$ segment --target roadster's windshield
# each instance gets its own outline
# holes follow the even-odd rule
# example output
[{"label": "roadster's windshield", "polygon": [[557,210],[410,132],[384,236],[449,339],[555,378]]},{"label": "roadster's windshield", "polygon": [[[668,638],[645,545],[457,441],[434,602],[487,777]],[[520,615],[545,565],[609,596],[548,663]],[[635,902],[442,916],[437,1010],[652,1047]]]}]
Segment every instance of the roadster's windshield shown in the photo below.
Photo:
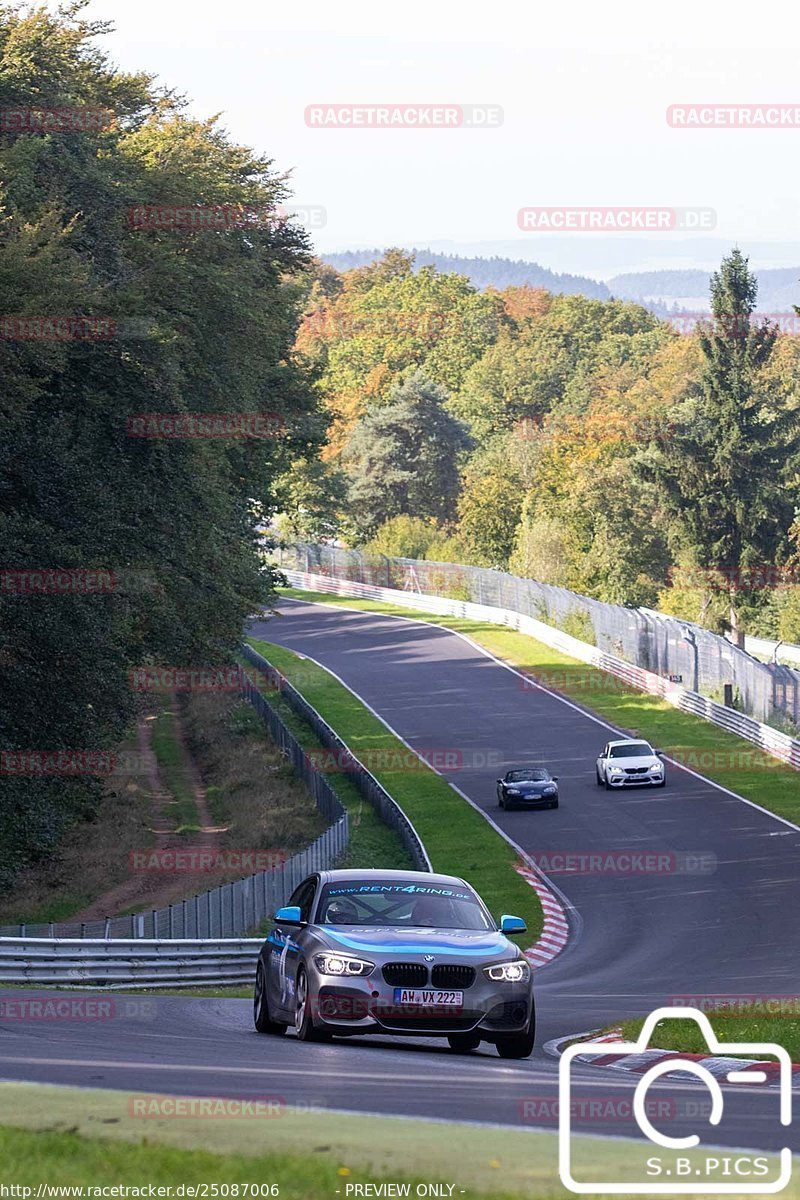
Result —
[{"label": "roadster's windshield", "polygon": [[463,886],[427,886],[399,881],[361,882],[357,881],[325,884],[321,895],[316,920],[318,924],[424,927],[446,929],[488,930],[495,928],[475,894]]},{"label": "roadster's windshield", "polygon": [[540,768],[528,768],[510,771],[505,775],[506,782],[543,782],[550,779],[550,774],[546,769]]}]

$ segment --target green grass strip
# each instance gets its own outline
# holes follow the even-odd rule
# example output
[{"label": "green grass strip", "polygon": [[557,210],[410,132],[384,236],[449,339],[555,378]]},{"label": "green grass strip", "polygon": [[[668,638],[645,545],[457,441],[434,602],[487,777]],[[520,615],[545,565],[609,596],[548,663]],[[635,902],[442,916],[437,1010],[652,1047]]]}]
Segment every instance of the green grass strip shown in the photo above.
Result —
[{"label": "green grass strip", "polygon": [[[367,759],[370,770],[403,809],[423,841],[435,871],[465,878],[477,889],[495,916],[510,912],[525,919],[529,931],[517,941],[526,948],[543,928],[542,910],[537,895],[513,869],[518,856],[511,846],[440,776],[411,754],[409,750],[363,703],[327,671],[283,647],[251,638],[250,644],[285,675],[337,733],[358,758]],[[382,758],[389,766],[381,767]]]},{"label": "green grass strip", "polygon": [[[634,690],[604,671],[576,661],[525,634],[485,622],[427,614],[388,603],[285,588],[286,597],[405,617],[464,633],[502,660],[534,677],[625,732],[643,738],[706,777],[784,818],[800,823],[800,774],[750,743],[698,717],[679,711],[661,698]],[[598,727],[597,746],[598,754],[606,737]]]},{"label": "green grass strip", "polygon": [[[352,1184],[410,1184],[395,1195],[417,1196],[416,1183],[448,1185],[453,1199],[523,1197],[529,1200],[566,1200],[571,1194],[558,1181],[557,1133],[522,1127],[499,1130],[465,1123],[433,1123],[419,1119],[397,1119],[286,1107],[277,1118],[136,1116],[133,1102],[147,1100],[155,1110],[162,1098],[139,1093],[0,1083],[0,1183],[37,1189],[39,1184],[64,1187],[123,1185],[143,1188],[183,1184],[188,1185],[233,1185],[274,1188],[281,1200],[356,1200]],[[575,1137],[573,1155],[576,1165],[585,1167],[591,1180],[639,1180],[652,1146],[614,1137]],[[346,1079],[332,1079],[325,1102],[330,1109],[347,1097]],[[798,1184],[793,1182],[781,1195],[787,1200],[798,1200]],[[232,1190],[194,1194],[233,1196]],[[273,1094],[267,1088],[258,1098],[267,1099]]]},{"label": "green grass strip", "polygon": [[[737,1005],[738,1011],[706,1012],[718,1040],[724,1043],[764,1042],[775,1043],[786,1048],[793,1062],[800,1063],[800,1001],[795,997],[786,997],[786,1013],[770,1011],[755,1004],[748,1009],[746,1005]],[[703,1053],[709,1050],[697,1023],[688,1019],[658,1021],[650,1041],[653,1047],[687,1053]],[[629,1019],[609,1028],[622,1028],[623,1039],[636,1041],[645,1019]],[[742,1053],[741,1057],[760,1057]],[[737,1057],[736,1051],[731,1051],[732,1056]]]}]

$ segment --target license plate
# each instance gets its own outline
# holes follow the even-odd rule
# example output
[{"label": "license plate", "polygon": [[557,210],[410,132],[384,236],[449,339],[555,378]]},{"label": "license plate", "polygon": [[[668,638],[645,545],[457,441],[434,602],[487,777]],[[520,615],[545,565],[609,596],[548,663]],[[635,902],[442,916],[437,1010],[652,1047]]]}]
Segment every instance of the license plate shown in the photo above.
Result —
[{"label": "license plate", "polygon": [[441,1007],[454,1006],[461,1007],[463,1003],[463,992],[431,989],[406,989],[398,987],[394,989],[394,1004],[399,1005],[412,1005],[416,1007]]}]

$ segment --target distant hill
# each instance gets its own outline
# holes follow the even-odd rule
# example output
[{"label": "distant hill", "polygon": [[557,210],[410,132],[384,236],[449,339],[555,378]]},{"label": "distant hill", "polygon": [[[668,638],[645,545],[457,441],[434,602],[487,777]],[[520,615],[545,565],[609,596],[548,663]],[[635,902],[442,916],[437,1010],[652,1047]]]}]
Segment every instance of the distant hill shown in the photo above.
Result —
[{"label": "distant hill", "polygon": [[[466,275],[478,289],[518,286],[542,287],[555,294],[578,294],[602,300],[614,297],[643,303],[659,315],[666,316],[684,301],[694,299],[698,309],[708,298],[710,272],[698,269],[666,269],[623,273],[612,277],[605,283],[583,275],[555,272],[536,263],[494,255],[490,257],[466,256],[413,248],[416,270],[432,264],[441,272],[453,272]],[[800,267],[762,269],[756,272],[759,283],[758,310],[767,313],[793,312],[793,305],[800,305]],[[322,259],[337,270],[344,271],[367,265],[383,257],[385,250],[375,249],[348,251],[321,255]]]},{"label": "distant hill", "polygon": [[[605,284],[584,276],[556,273],[534,263],[495,256],[487,258],[442,254],[425,250],[414,249],[416,271],[424,266],[433,265],[440,272],[465,274],[476,287],[482,289],[493,287],[501,290],[510,286],[542,287],[555,294],[579,294],[599,300],[609,299],[612,293]],[[323,261],[341,272],[366,265],[383,257],[385,250],[376,249],[352,251],[321,255]]]},{"label": "distant hill", "polygon": [[[608,286],[612,294],[618,297],[638,301],[648,298],[657,298],[661,308],[671,300],[691,298],[707,299],[710,273],[700,270],[659,270],[621,274],[609,279]],[[761,312],[791,312],[794,304],[800,304],[800,267],[756,270],[759,285],[758,308]]]}]

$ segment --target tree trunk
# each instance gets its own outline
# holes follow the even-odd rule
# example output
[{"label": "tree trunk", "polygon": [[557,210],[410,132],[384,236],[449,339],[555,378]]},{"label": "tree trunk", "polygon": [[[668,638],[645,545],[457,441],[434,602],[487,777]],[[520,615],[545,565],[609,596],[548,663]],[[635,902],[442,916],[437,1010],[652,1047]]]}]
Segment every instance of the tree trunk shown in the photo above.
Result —
[{"label": "tree trunk", "polygon": [[745,648],[745,632],[740,626],[735,597],[731,597],[730,606],[730,624],[733,644],[744,651]]}]

